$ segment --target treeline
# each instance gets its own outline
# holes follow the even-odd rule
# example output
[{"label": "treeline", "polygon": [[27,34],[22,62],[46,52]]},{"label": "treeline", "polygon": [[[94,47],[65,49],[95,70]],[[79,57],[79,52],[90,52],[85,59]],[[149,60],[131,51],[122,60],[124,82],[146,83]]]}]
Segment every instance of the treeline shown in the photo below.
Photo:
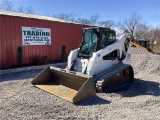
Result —
[{"label": "treeline", "polygon": [[[112,29],[117,28],[123,32],[129,32],[131,35],[132,39],[143,39],[151,41],[151,43],[158,42],[156,43],[160,43],[160,24],[156,26],[153,27],[144,22],[141,15],[135,12],[130,15],[131,16],[126,17],[123,21],[117,22],[110,20],[99,21],[100,15],[96,13],[92,15],[87,18],[72,12],[73,13],[64,13],[51,15],[47,15],[47,16],[54,17],[77,23],[85,24],[95,26],[100,26],[112,28]],[[14,7],[14,3],[8,0],[3,0],[0,4],[0,9],[3,10],[20,12],[25,13],[31,14],[35,14],[34,11],[34,9],[30,6],[26,7],[22,6],[20,6],[16,8]]]},{"label": "treeline", "polygon": [[78,15],[72,12],[72,13],[67,14],[63,13],[62,14],[54,15],[52,16],[60,19],[62,19],[73,22],[78,23],[90,25],[94,25],[92,26],[96,25],[103,26],[111,28],[113,28],[115,25],[114,21],[110,20],[100,21],[99,20],[100,15],[96,13],[92,15],[88,18],[84,18],[80,16],[82,15]]},{"label": "treeline", "polygon": [[22,5],[15,8],[15,6],[13,2],[8,0],[2,0],[2,2],[0,4],[0,10],[12,11],[26,13],[30,14],[34,14],[34,8],[33,10],[32,6],[29,6],[25,7]]},{"label": "treeline", "polygon": [[160,25],[155,26],[157,27],[151,27],[153,26],[149,25],[143,21],[141,15],[135,12],[130,15],[130,16],[125,18],[124,20],[119,22],[115,22],[112,20],[99,21],[99,14],[94,14],[92,15],[88,18],[83,18],[80,16],[74,13],[64,14],[65,13],[52,16],[61,19],[63,19],[69,21],[79,23],[91,25],[96,25],[100,26],[107,27],[114,29],[115,27],[120,29],[122,32],[126,32],[130,33],[133,40],[138,39],[142,39],[151,41],[151,43],[155,43],[153,42],[157,41],[155,42],[160,43]]}]

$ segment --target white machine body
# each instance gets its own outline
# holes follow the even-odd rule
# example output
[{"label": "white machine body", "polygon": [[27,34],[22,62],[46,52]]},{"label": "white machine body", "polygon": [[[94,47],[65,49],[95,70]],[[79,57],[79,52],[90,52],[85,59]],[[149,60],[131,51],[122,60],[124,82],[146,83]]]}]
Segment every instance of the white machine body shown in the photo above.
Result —
[{"label": "white machine body", "polygon": [[[122,61],[120,61],[124,63],[122,64],[131,64],[131,46],[129,41],[127,52],[125,49],[125,44],[124,44],[126,39],[130,37],[128,33],[124,34],[118,38],[116,38],[116,41],[112,44],[96,52],[93,52],[92,56],[88,59],[83,59],[76,57],[78,56],[78,52],[80,48],[74,50],[70,52],[69,56],[68,57],[68,63],[67,67],[70,68],[74,60],[76,60],[76,64],[74,66],[74,71],[84,73],[90,76],[91,76],[95,75],[108,68],[120,62],[119,60],[122,56],[123,55],[124,57]],[[118,50],[117,58],[116,58],[113,60],[103,60],[103,56],[112,52],[116,50],[117,52]]]}]

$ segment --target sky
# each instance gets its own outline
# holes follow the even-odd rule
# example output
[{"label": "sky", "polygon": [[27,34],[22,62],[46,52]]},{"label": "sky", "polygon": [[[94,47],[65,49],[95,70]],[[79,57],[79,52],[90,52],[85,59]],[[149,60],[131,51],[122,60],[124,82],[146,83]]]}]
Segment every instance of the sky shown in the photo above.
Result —
[{"label": "sky", "polygon": [[[56,14],[65,13],[69,13],[73,12],[84,17],[88,18],[92,15],[96,13],[100,15],[99,20],[99,21],[108,20],[112,20],[116,22],[122,21],[126,18],[128,18],[131,14],[136,12],[137,13],[141,15],[143,21],[148,24],[153,26],[160,25],[160,0],[8,0],[13,2],[15,8],[22,5],[23,7],[32,6],[35,14],[44,15],[49,15],[51,16]],[[0,0],[0,4],[2,1],[4,0]]]}]

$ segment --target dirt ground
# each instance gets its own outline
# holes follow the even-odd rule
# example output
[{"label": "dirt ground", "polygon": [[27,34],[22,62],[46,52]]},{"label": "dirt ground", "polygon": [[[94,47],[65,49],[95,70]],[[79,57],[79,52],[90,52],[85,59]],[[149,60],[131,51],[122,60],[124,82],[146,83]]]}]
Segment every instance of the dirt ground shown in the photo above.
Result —
[{"label": "dirt ground", "polygon": [[[117,92],[109,93],[97,93],[97,95],[79,103],[79,104],[75,105],[57,97],[37,88],[33,87],[30,82],[40,71],[40,70],[3,75],[1,76],[0,81],[0,119],[5,120],[9,119],[22,120],[22,119],[29,120],[34,119],[32,120],[37,120],[41,119],[46,120],[50,119],[55,120],[116,120],[160,120],[160,56],[148,53],[144,53],[137,49],[133,49],[132,59],[133,63],[132,64],[134,68],[135,72],[135,78],[133,83],[130,87]],[[142,61],[138,61],[141,57]],[[152,62],[148,62],[149,58]]]}]

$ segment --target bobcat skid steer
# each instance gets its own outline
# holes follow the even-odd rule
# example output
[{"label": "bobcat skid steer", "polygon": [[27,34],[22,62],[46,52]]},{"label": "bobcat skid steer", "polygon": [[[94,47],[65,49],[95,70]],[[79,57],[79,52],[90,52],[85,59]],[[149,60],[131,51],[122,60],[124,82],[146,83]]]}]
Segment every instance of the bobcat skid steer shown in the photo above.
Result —
[{"label": "bobcat skid steer", "polygon": [[34,78],[31,83],[35,86],[57,96],[70,102],[75,104],[76,103],[95,95],[97,91],[98,92],[108,92],[113,91],[131,84],[134,78],[134,74],[133,69],[131,65],[131,52],[130,37],[127,33],[118,38],[115,37],[116,35],[115,31],[108,28],[100,27],[93,27],[89,28],[85,28],[82,30],[83,38],[82,43],[81,41],[80,47],[70,52],[68,59],[67,67],[64,69],[62,69],[50,66],[45,69]]}]

